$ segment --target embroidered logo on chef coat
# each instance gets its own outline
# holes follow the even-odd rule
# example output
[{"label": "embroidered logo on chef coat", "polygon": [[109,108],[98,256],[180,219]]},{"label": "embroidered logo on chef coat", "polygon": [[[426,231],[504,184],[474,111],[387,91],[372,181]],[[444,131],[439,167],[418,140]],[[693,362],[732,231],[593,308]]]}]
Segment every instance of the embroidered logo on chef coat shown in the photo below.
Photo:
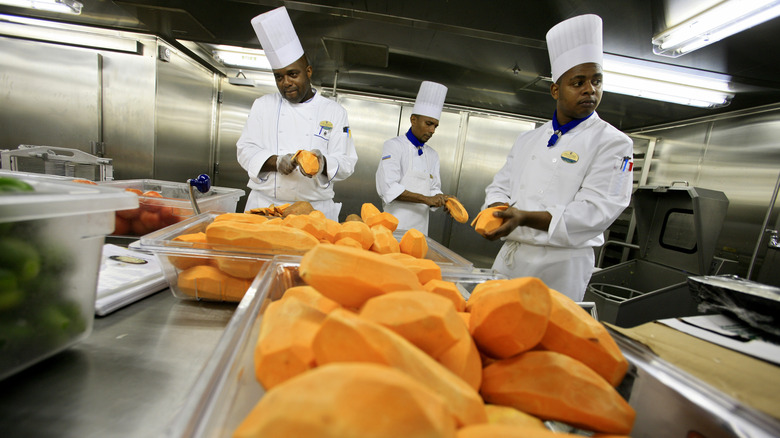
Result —
[{"label": "embroidered logo on chef coat", "polygon": [[331,132],[333,128],[333,123],[329,121],[321,121],[319,124],[319,130],[317,134],[315,135],[326,140],[328,139]]},{"label": "embroidered logo on chef coat", "polygon": [[572,151],[566,151],[561,154],[561,158],[564,162],[569,163],[576,163],[579,159],[578,154]]}]

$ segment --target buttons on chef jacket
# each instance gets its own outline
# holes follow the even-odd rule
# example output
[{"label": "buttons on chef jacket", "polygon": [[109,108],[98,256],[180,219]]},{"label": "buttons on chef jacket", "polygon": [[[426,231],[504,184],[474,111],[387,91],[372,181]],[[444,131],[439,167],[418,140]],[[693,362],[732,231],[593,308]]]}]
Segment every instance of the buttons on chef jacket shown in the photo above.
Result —
[{"label": "buttons on chef jacket", "polygon": [[552,160],[553,163],[556,163],[557,161],[556,157],[555,159],[554,157]]}]

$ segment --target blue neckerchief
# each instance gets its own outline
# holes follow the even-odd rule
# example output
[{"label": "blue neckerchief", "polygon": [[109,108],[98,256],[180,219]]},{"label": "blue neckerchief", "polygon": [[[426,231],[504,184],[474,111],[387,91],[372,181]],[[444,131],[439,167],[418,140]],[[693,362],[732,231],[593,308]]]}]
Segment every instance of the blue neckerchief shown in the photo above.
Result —
[{"label": "blue neckerchief", "polygon": [[424,143],[417,138],[416,137],[412,132],[411,128],[407,131],[406,135],[407,139],[417,148],[418,155],[422,156],[423,152],[423,149]]},{"label": "blue neckerchief", "polygon": [[582,122],[588,119],[594,112],[583,118],[579,119],[574,119],[564,125],[560,125],[557,119],[557,110],[555,110],[553,116],[552,121],[554,132],[549,141],[548,142],[547,147],[551,147],[555,145],[560,137],[569,131],[577,126]]}]

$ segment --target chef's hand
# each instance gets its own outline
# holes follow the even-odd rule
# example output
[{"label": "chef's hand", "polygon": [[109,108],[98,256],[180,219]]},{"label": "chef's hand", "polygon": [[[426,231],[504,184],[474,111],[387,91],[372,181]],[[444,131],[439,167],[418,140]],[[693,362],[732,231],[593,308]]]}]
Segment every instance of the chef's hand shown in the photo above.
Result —
[{"label": "chef's hand", "polygon": [[[320,150],[316,149],[313,149],[309,151],[317,157],[318,161],[319,173],[326,173],[325,163],[325,159]],[[311,179],[315,175],[310,175],[304,172],[303,168],[299,167],[301,174]]]},{"label": "chef's hand", "polygon": [[509,207],[508,209],[501,211],[492,212],[494,217],[504,218],[504,223],[492,232],[484,234],[484,237],[492,241],[508,235],[521,224],[524,218],[524,212],[513,207]]},{"label": "chef's hand", "polygon": [[444,206],[447,198],[447,195],[441,194],[435,194],[437,195],[429,196],[429,200],[428,205],[431,207],[439,207]]},{"label": "chef's hand", "polygon": [[294,154],[289,154],[283,155],[277,157],[277,171],[284,175],[290,174],[295,168],[295,164],[292,159]]}]

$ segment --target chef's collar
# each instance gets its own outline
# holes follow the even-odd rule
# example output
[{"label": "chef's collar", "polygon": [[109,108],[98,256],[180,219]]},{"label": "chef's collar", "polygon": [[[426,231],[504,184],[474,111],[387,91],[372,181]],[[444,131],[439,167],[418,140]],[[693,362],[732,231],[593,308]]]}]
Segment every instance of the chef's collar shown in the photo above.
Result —
[{"label": "chef's collar", "polygon": [[555,110],[553,115],[552,122],[554,132],[553,134],[548,142],[547,147],[552,147],[557,143],[558,139],[569,131],[577,126],[581,123],[589,118],[595,111],[590,113],[589,115],[583,118],[578,119],[574,119],[564,125],[560,125],[557,118],[557,110]]},{"label": "chef's collar", "polygon": [[423,150],[424,142],[420,141],[412,132],[411,128],[407,131],[406,136],[407,138],[417,149],[418,156],[423,154]]}]

